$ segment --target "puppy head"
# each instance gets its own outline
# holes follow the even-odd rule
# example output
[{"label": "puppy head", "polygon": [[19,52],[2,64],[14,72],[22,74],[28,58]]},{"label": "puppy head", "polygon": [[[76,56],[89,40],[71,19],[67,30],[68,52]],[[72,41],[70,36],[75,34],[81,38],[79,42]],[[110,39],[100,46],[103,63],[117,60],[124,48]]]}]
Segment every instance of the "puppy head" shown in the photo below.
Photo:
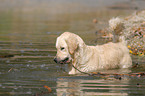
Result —
[{"label": "puppy head", "polygon": [[64,33],[57,38],[56,42],[57,54],[54,60],[56,63],[64,64],[65,63],[70,63],[70,61],[71,61],[73,56],[72,55],[74,54],[78,47],[78,42],[76,37],[75,34],[67,32]]}]

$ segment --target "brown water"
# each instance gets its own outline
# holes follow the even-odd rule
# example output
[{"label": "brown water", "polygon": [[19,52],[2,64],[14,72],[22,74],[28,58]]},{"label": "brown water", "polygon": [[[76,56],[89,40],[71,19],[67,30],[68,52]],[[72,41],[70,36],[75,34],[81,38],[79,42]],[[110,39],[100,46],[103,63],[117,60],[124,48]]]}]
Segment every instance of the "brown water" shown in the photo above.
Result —
[{"label": "brown water", "polygon": [[[70,76],[64,71],[67,67],[67,65],[60,66],[60,65],[54,63],[53,58],[56,53],[55,45],[55,41],[58,36],[65,31],[70,31],[79,34],[84,40],[87,44],[91,45],[95,45],[98,43],[104,43],[107,41],[100,39],[95,39],[99,37],[96,33],[97,30],[107,27],[107,21],[111,18],[117,16],[126,16],[137,10],[143,9],[145,2],[142,0],[130,2],[130,0],[79,0],[60,0],[58,1],[52,0],[2,0],[0,2],[0,67],[0,96],[40,96],[39,94],[42,93],[41,96],[82,96],[115,95],[124,95],[135,96],[139,95],[141,96],[145,95],[145,77],[126,77],[121,80],[113,79],[110,77],[106,78],[98,76],[88,76],[84,75],[78,76]],[[138,62],[140,66],[144,66],[145,62],[145,58],[141,57],[133,56],[133,63]],[[145,71],[143,67],[142,67],[128,71],[133,73],[136,72],[143,72]],[[127,71],[117,69],[115,70],[103,71],[106,72],[121,73]],[[44,85],[48,86],[52,89],[52,93],[47,94],[48,90],[43,87]],[[91,21],[95,18],[99,21],[96,25]],[[5,56],[14,56],[9,58],[5,58]]]}]

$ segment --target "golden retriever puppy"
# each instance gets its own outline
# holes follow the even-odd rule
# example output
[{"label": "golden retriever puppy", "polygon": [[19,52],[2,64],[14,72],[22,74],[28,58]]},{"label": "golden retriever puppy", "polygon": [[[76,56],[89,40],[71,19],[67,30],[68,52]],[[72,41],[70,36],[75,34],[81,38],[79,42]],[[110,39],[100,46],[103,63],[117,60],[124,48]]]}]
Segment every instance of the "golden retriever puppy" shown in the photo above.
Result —
[{"label": "golden retriever puppy", "polygon": [[130,57],[128,48],[127,47],[124,41],[116,43],[113,43],[111,42],[103,45],[91,46],[86,45],[82,39],[77,35],[73,33],[67,32],[62,33],[57,39],[56,43],[57,53],[55,58],[54,59],[55,62],[58,63],[63,64],[68,63],[69,64],[69,68],[68,67],[69,73],[70,74],[76,74],[80,72],[71,66],[72,63],[78,70],[79,70],[83,72],[91,72],[99,70],[103,70],[117,68],[127,68],[131,67],[132,63],[131,57]]}]

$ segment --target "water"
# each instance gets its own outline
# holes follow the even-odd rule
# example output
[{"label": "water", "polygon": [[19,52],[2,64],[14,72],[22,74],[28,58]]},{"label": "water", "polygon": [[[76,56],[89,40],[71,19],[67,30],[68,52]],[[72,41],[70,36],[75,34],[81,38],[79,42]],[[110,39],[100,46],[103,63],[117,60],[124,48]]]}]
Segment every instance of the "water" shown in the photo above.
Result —
[{"label": "water", "polygon": [[[94,76],[78,75],[80,76],[70,76],[63,70],[67,68],[67,65],[60,66],[60,65],[54,63],[53,59],[56,53],[55,44],[56,39],[59,35],[65,31],[70,31],[79,34],[84,40],[88,45],[95,45],[98,43],[105,43],[106,41],[99,39],[95,39],[99,37],[96,33],[97,30],[107,27],[107,21],[111,18],[117,16],[126,16],[130,14],[135,11],[134,4],[138,7],[138,10],[143,9],[144,1],[139,1],[131,2],[128,0],[110,0],[110,4],[104,0],[69,0],[61,0],[57,1],[51,0],[24,0],[16,0],[12,1],[8,0],[2,0],[0,3],[0,58],[0,96],[41,96],[59,96],[77,96],[114,95],[126,96],[127,95],[131,96],[144,95],[145,85],[144,80],[145,82],[145,77],[136,77],[138,76],[130,77],[126,76],[120,80],[116,79],[112,77]],[[144,57],[132,56],[134,65],[137,61],[140,67],[129,71],[133,73],[136,72],[145,72],[144,68],[145,59]],[[48,93],[48,90],[44,86],[44,85],[48,86],[52,89],[52,93]],[[95,17],[99,22],[95,25],[92,21]],[[117,7],[115,6],[119,4],[127,4],[125,8],[121,6]],[[110,70],[114,73],[123,72],[119,70]],[[102,72],[111,72],[107,70]]]}]

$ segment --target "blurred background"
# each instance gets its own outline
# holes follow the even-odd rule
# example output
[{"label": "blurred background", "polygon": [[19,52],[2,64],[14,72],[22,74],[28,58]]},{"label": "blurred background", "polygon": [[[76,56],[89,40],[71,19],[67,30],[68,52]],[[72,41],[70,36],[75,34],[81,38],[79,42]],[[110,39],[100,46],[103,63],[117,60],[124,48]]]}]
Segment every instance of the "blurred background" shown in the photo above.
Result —
[{"label": "blurred background", "polygon": [[[129,15],[137,11],[145,9],[145,0],[0,0],[0,96],[39,96],[42,91],[48,91],[42,85],[46,85],[52,88],[53,92],[49,95],[56,96],[82,96],[79,94],[86,94],[90,95],[99,93],[100,94],[108,94],[113,95],[117,94],[124,95],[136,96],[138,93],[142,95],[144,94],[145,87],[142,86],[140,90],[136,89],[136,85],[139,81],[142,85],[144,79],[133,79],[125,81],[117,82],[104,81],[97,81],[101,78],[86,76],[88,77],[78,77],[76,76],[72,77],[67,76],[67,73],[60,69],[66,69],[67,65],[62,66],[58,65],[53,62],[53,58],[56,54],[55,43],[56,39],[59,35],[65,31],[69,31],[77,34],[82,37],[85,42],[90,45],[102,44],[106,42],[104,39],[96,39],[100,36],[96,34],[102,29],[108,27],[108,20],[114,17],[124,17]],[[82,82],[87,82],[87,84],[94,82],[94,84],[98,84],[98,82],[105,85],[109,83],[106,82],[110,82],[110,85],[105,86],[97,92],[95,88],[90,86],[93,89],[91,90],[81,86]],[[134,62],[137,62],[141,60],[142,64],[144,62],[142,58],[138,57],[134,57]],[[121,88],[115,87],[115,89],[110,86],[117,84],[123,85]],[[138,72],[138,70],[145,70],[143,69],[137,69],[132,72]],[[117,69],[112,72],[119,72]],[[124,85],[128,85],[127,89]],[[130,89],[130,88],[134,87],[134,90]],[[70,84],[75,86],[69,86],[69,84]],[[70,90],[72,89],[78,89],[76,90]],[[49,94],[43,94],[45,96]],[[104,85],[100,85],[101,87]],[[97,87],[101,88],[96,85]],[[136,90],[136,92],[133,91]]]},{"label": "blurred background", "polygon": [[[88,1],[90,0],[61,0],[57,1],[51,0],[20,0],[12,0],[14,1],[6,0],[1,0],[0,3],[0,14],[1,12],[0,19],[0,39],[1,41],[5,40],[18,41],[27,41],[32,40],[41,41],[49,39],[47,38],[51,33],[55,34],[66,31],[86,33],[95,33],[95,31],[107,26],[108,22],[108,20],[114,17],[119,16],[124,16],[128,15],[137,10],[145,9],[144,8],[144,0],[107,0],[109,1],[103,0],[94,0]],[[93,19],[96,19],[97,24],[92,23]],[[93,35],[92,34],[91,39]]]}]

